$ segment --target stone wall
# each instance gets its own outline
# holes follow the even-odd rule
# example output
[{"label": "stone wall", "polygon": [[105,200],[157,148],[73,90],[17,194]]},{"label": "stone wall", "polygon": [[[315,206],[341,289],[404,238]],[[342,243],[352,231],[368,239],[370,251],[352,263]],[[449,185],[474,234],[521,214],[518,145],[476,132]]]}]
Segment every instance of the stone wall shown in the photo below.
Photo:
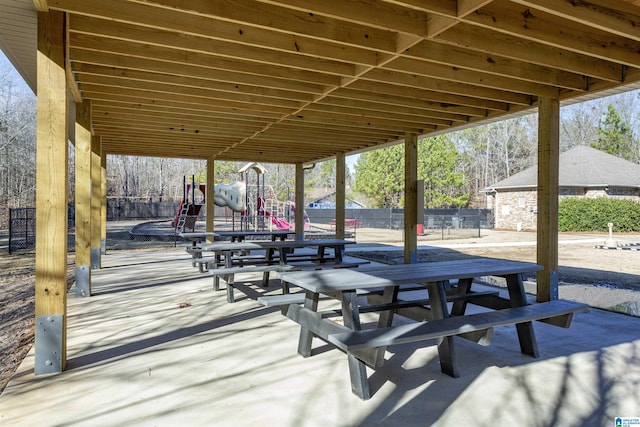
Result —
[{"label": "stone wall", "polygon": [[512,192],[499,192],[494,194],[494,203],[495,229],[516,230],[535,230],[537,218],[537,191],[516,191]]},{"label": "stone wall", "polygon": [[[510,230],[536,230],[537,226],[537,190],[529,191],[502,191],[487,195],[487,207],[493,208],[495,213],[495,229]],[[560,197],[584,197],[588,198],[607,197],[613,197],[636,200],[640,201],[640,192],[633,189],[615,189],[611,191],[604,189],[566,188],[560,190]]]}]

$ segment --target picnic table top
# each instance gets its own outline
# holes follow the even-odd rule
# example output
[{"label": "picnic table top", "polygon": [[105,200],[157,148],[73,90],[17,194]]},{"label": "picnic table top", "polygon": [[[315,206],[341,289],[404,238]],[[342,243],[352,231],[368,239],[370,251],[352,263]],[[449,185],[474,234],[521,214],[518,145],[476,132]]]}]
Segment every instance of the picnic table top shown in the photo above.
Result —
[{"label": "picnic table top", "polygon": [[247,250],[291,248],[320,247],[318,246],[331,247],[337,247],[349,244],[355,244],[356,242],[351,240],[335,239],[314,239],[310,240],[292,240],[278,241],[222,242],[215,242],[201,246],[203,251],[224,251]]},{"label": "picnic table top", "polygon": [[178,236],[182,238],[189,239],[197,239],[195,240],[202,239],[208,237],[217,237],[221,235],[217,232],[180,232],[182,233],[178,233]]},{"label": "picnic table top", "polygon": [[248,230],[224,230],[226,231],[203,232],[184,232],[178,233],[178,236],[185,238],[195,238],[218,237],[261,236],[283,236],[296,234],[292,231],[280,230],[262,230],[258,231]]},{"label": "picnic table top", "polygon": [[534,263],[490,258],[474,258],[470,259],[414,264],[390,265],[365,271],[343,270],[329,270],[302,272],[290,272],[281,274],[281,279],[287,282],[316,293],[332,291],[338,291],[375,288],[409,283],[424,282],[436,282],[454,279],[469,278],[484,276],[502,276],[542,270],[543,267]]}]

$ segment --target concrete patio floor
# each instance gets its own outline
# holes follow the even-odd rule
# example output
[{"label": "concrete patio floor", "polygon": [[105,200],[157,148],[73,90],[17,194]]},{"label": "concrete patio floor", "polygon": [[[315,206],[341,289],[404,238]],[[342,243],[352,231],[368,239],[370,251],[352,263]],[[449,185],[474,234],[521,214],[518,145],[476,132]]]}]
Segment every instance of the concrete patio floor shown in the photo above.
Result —
[{"label": "concrete patio floor", "polygon": [[[211,277],[191,267],[190,258],[180,247],[176,250],[113,252],[103,256],[103,269],[93,272],[93,297],[76,298],[71,290],[68,307],[68,363],[64,373],[34,377],[33,349],[0,397],[0,425],[17,426],[417,426],[437,425],[448,426],[613,426],[615,417],[640,417],[640,319],[596,309],[576,314],[570,330],[535,323],[541,357],[535,360],[520,353],[515,327],[496,328],[491,346],[483,347],[457,339],[458,358],[462,373],[458,379],[441,374],[435,345],[405,345],[388,348],[384,367],[369,372],[373,398],[363,402],[351,393],[346,356],[316,340],[316,355],[305,359],[296,353],[299,326],[281,315],[279,309],[261,307],[254,299],[264,291],[249,275],[239,276],[237,296],[236,304],[227,304],[224,291],[213,293]],[[278,292],[279,280],[272,280],[271,292]]]}]

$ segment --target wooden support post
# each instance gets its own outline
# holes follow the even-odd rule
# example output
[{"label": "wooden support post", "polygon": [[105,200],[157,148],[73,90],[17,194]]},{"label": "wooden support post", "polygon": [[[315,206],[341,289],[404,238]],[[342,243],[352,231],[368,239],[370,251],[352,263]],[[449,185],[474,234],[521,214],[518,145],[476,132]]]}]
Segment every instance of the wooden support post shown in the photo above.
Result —
[{"label": "wooden support post", "polygon": [[544,270],[537,272],[537,301],[542,302],[558,299],[558,200],[559,178],[559,99],[540,98],[539,104],[538,153],[538,186],[537,249],[537,263],[543,266]]},{"label": "wooden support post", "polygon": [[345,201],[346,171],[345,156],[343,152],[336,154],[336,177],[335,181],[336,189],[336,205],[335,209],[336,229],[336,238],[343,239],[345,238]]},{"label": "wooden support post", "polygon": [[418,143],[416,134],[407,134],[405,137],[405,195],[404,218],[404,238],[405,242],[404,255],[404,260],[405,264],[410,264],[417,263],[417,231],[416,227],[417,223],[417,163]]},{"label": "wooden support post", "polygon": [[304,169],[302,163],[296,164],[295,177],[295,226],[296,240],[304,240]]},{"label": "wooden support post", "polygon": [[76,105],[75,140],[75,259],[76,263],[75,276],[75,296],[90,296],[91,292],[91,199],[91,129],[91,111],[90,100]]},{"label": "wooden support post", "polygon": [[[214,216],[215,210],[214,197],[215,175],[215,158],[210,156],[207,160],[206,187],[206,222],[205,224],[206,228],[206,232],[214,232]],[[211,243],[214,240],[212,236],[208,239]]]},{"label": "wooden support post", "polygon": [[102,200],[101,193],[101,137],[93,136],[91,142],[91,203],[90,207],[91,213],[91,269],[101,269],[101,219],[102,221],[101,211]]},{"label": "wooden support post", "polygon": [[68,189],[68,93],[66,85],[64,54],[65,15],[61,12],[38,13],[37,94],[36,179],[36,232],[35,325],[36,329],[35,344],[35,374],[60,372],[65,368],[66,360],[67,263],[68,219],[67,193]]},{"label": "wooden support post", "polygon": [[101,188],[100,194],[101,206],[101,227],[100,238],[101,254],[106,254],[107,225],[107,171],[106,152],[102,149],[100,158],[101,164],[101,182],[100,180]]}]

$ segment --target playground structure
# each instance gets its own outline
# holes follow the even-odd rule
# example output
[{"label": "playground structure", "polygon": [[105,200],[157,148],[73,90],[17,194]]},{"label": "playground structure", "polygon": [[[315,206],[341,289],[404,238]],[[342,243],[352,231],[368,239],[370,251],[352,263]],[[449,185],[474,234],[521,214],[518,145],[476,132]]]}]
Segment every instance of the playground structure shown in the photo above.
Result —
[{"label": "playground structure", "polygon": [[[236,230],[236,219],[239,215],[238,222],[240,230],[263,230],[276,228],[280,230],[294,230],[295,226],[291,219],[295,217],[295,203],[290,201],[279,201],[273,186],[266,186],[264,182],[264,176],[267,171],[260,163],[249,163],[239,170],[242,180],[227,184],[214,184],[214,205],[228,208],[231,214],[232,229]],[[172,224],[177,233],[189,230],[194,231],[196,223],[206,202],[206,185],[195,181],[194,175],[189,183],[183,176],[184,193]],[[252,169],[256,175],[256,185],[247,185],[248,174]],[[309,228],[309,219],[305,212],[305,228]]]},{"label": "playground structure", "polygon": [[176,230],[176,232],[182,232],[188,229],[193,230],[202,208],[206,202],[206,185],[198,182],[196,186],[195,176],[191,176],[191,182],[186,182],[186,175],[183,178],[183,196],[180,202],[178,210],[174,219],[171,224]]}]

